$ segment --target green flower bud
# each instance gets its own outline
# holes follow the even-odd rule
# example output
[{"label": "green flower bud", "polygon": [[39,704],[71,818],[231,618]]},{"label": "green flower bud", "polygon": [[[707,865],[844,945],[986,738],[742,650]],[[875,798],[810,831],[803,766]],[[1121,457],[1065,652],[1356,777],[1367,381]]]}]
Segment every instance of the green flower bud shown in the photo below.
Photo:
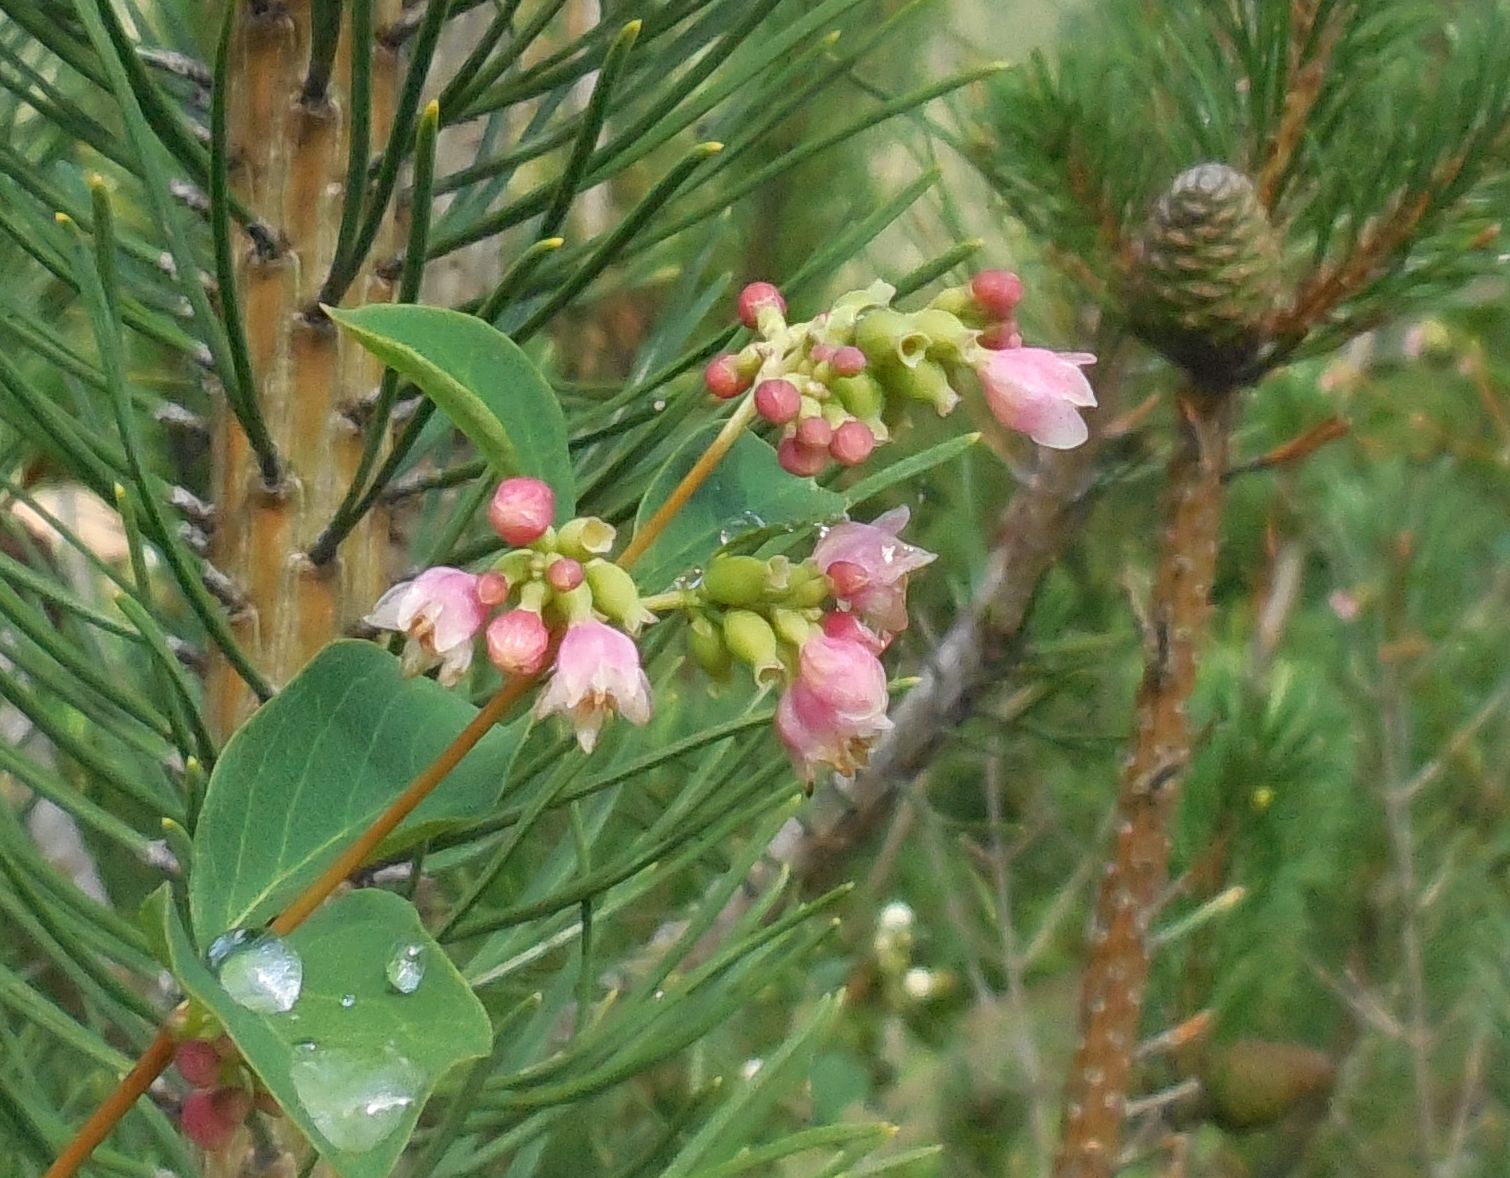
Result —
[{"label": "green flower bud", "polygon": [[585,562],[594,557],[602,556],[612,550],[616,534],[613,527],[597,517],[588,516],[572,519],[561,528],[557,537],[556,550],[563,555]]},{"label": "green flower bud", "polygon": [[782,642],[799,649],[816,630],[817,626],[800,612],[795,610],[779,608],[773,611],[772,619],[774,632]]},{"label": "green flower bud", "polygon": [[929,343],[929,337],[913,328],[911,317],[886,308],[879,308],[864,316],[856,326],[855,343],[866,355],[870,362],[880,365],[899,364],[909,368],[922,361]]},{"label": "green flower bud", "polygon": [[982,313],[968,286],[949,287],[936,295],[929,303],[929,308],[945,312],[957,318],[968,326],[981,327],[985,325]]},{"label": "green flower bud", "polygon": [[693,661],[707,674],[716,681],[723,682],[727,680],[732,667],[732,656],[719,628],[707,617],[699,615],[693,618],[689,626],[688,645]]},{"label": "green flower bud", "polygon": [[749,610],[731,610],[724,616],[723,637],[732,655],[752,668],[756,683],[762,687],[768,687],[779,681],[784,673],[784,668],[778,656],[776,635],[769,622],[759,614]]},{"label": "green flower bud", "polygon": [[944,367],[933,360],[923,360],[911,368],[894,367],[887,375],[889,388],[907,398],[931,405],[941,417],[947,415],[959,401],[959,397],[952,387]]},{"label": "green flower bud", "polygon": [[708,601],[727,606],[752,606],[760,603],[767,597],[770,586],[770,569],[767,563],[754,556],[719,555],[710,561],[702,581],[702,593]]},{"label": "green flower bud", "polygon": [[494,569],[506,578],[510,585],[519,585],[533,575],[533,563],[535,554],[522,548],[509,551],[495,562]]},{"label": "green flower bud", "polygon": [[820,607],[828,600],[831,590],[828,579],[813,561],[805,561],[790,568],[787,589],[783,597],[785,603],[796,609],[808,609]]},{"label": "green flower bud", "polygon": [[940,309],[928,308],[916,313],[913,317],[914,327],[929,338],[928,354],[933,358],[952,361],[960,359],[966,349],[974,340],[976,334],[954,315]]},{"label": "green flower bud", "polygon": [[595,608],[611,621],[618,623],[631,634],[637,633],[642,626],[655,620],[654,615],[644,608],[637,586],[629,573],[611,562],[598,558],[588,562],[585,567],[586,586],[590,589]]},{"label": "green flower bud", "polygon": [[854,416],[863,420],[871,419],[879,415],[884,404],[884,392],[878,381],[867,372],[853,377],[836,378],[832,383],[831,387],[839,402]]}]

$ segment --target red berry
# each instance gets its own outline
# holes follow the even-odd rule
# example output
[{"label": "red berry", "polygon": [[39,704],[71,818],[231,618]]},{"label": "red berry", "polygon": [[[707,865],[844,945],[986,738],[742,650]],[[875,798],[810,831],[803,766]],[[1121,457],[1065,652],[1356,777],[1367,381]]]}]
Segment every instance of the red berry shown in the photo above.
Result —
[{"label": "red berry", "polygon": [[864,371],[867,365],[867,359],[864,353],[857,347],[851,345],[840,348],[833,354],[830,362],[835,374],[841,377],[853,377]]},{"label": "red berry", "polygon": [[756,388],[754,396],[757,411],[767,420],[778,425],[784,425],[796,418],[801,405],[801,394],[795,385],[787,380],[778,378],[763,381]]},{"label": "red berry", "polygon": [[971,295],[979,306],[994,318],[1003,319],[1011,315],[1023,297],[1024,287],[1021,278],[1013,272],[997,269],[987,269],[976,274],[970,284]]},{"label": "red berry", "polygon": [[775,286],[766,282],[753,282],[744,287],[738,298],[738,314],[741,322],[747,327],[753,329],[757,328],[760,311],[768,307],[774,307],[784,315],[786,311],[785,300]]},{"label": "red berry", "polygon": [[189,1039],[179,1043],[175,1051],[175,1064],[179,1072],[188,1083],[197,1088],[209,1088],[216,1084],[220,1077],[221,1058],[210,1041],[199,1039]]},{"label": "red berry", "polygon": [[720,399],[730,399],[738,395],[748,387],[748,382],[740,374],[736,356],[730,352],[713,357],[704,370],[705,385],[712,394]]},{"label": "red berry", "polygon": [[825,449],[805,446],[792,437],[787,437],[780,442],[777,449],[778,460],[783,469],[792,474],[803,477],[810,477],[821,473],[828,463],[828,455]]},{"label": "red berry", "polygon": [[805,447],[822,450],[827,448],[833,436],[833,428],[822,416],[814,415],[803,419],[797,424],[796,437],[799,443]]},{"label": "red berry", "polygon": [[870,428],[858,419],[851,419],[844,422],[835,430],[829,446],[829,451],[833,458],[842,465],[849,466],[859,465],[869,458],[875,447],[876,439]]}]

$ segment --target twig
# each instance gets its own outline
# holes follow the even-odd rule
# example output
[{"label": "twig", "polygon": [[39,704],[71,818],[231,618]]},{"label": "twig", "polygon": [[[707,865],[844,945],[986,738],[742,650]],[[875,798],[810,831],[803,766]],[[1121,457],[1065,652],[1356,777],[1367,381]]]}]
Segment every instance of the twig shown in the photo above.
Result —
[{"label": "twig", "polygon": [[1099,889],[1091,935],[1092,951],[1081,992],[1080,1019],[1082,1034],[1067,1084],[1065,1136],[1055,1166],[1056,1178],[1110,1178],[1119,1157],[1129,1080],[1149,966],[1151,915],[1167,883],[1171,820],[1193,741],[1185,711],[1194,685],[1197,653],[1207,631],[1223,496],[1221,483],[1235,410],[1235,397],[1190,393],[1181,397],[1182,435],[1170,464],[1165,511],[1166,522],[1155,584],[1153,614],[1157,640],[1149,654],[1138,693],[1136,733],[1119,794],[1114,851]]}]

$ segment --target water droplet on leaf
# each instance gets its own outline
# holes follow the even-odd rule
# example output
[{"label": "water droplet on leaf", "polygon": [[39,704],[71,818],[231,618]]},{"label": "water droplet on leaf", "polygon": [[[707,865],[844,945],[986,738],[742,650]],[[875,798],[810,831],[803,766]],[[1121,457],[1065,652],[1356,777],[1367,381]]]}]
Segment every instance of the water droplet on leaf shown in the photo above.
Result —
[{"label": "water droplet on leaf", "polygon": [[271,934],[251,934],[223,944],[232,933],[213,942],[208,955],[212,967],[218,966],[218,977],[222,986],[235,1002],[254,1013],[269,1014],[289,1012],[299,998],[303,979],[303,963],[298,953],[283,939]]},{"label": "water droplet on leaf", "polygon": [[335,1148],[351,1152],[366,1152],[377,1146],[396,1131],[417,1099],[425,1078],[419,1067],[390,1046],[376,1053],[337,1047],[319,1049],[295,1061],[289,1073],[296,1092],[315,1127]]},{"label": "water droplet on leaf", "polygon": [[417,943],[402,943],[395,946],[385,968],[385,977],[391,989],[400,994],[413,994],[423,980],[425,969],[425,946]]},{"label": "water droplet on leaf", "polygon": [[348,993],[343,995],[340,1001],[341,1008],[350,1009],[356,1004],[357,999],[355,993]]}]

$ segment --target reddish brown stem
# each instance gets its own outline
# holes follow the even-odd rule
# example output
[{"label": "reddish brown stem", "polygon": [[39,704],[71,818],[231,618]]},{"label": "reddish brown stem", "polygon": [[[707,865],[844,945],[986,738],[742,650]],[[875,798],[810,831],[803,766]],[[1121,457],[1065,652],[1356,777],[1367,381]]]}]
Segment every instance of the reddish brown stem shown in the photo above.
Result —
[{"label": "reddish brown stem", "polygon": [[1136,734],[1120,788],[1114,848],[1098,893],[1091,939],[1091,957],[1082,985],[1080,1008],[1081,1038],[1067,1083],[1065,1134],[1055,1169],[1056,1178],[1109,1178],[1116,1168],[1149,964],[1149,924],[1168,879],[1170,823],[1191,752],[1191,732],[1186,712],[1196,676],[1198,651],[1206,634],[1221,515],[1223,482],[1235,398],[1192,394],[1181,398],[1182,431],[1168,474],[1163,535],[1155,585],[1148,656],[1136,703]]}]

